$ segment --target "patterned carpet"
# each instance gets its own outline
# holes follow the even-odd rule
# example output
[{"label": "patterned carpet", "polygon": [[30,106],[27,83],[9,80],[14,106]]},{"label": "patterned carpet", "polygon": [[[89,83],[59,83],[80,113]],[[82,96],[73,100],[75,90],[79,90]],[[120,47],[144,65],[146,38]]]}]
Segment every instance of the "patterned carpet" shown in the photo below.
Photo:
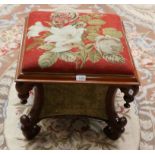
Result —
[{"label": "patterned carpet", "polygon": [[[155,149],[155,83],[154,85],[155,77],[155,51],[154,53],[155,45],[155,10],[153,5],[67,5],[13,5],[0,5],[0,72],[0,149]],[[52,121],[52,127],[50,123],[44,123],[47,125],[43,130],[36,140],[27,143],[20,134],[19,128],[16,124],[17,118],[22,112],[26,110],[26,107],[18,106],[18,98],[16,97],[16,93],[14,89],[14,85],[13,81],[16,67],[17,56],[19,52],[22,31],[24,22],[24,18],[31,9],[60,9],[68,7],[66,8],[69,9],[83,10],[88,12],[101,12],[116,13],[122,16],[123,22],[124,22],[128,40],[131,48],[133,57],[140,77],[141,83],[140,90],[130,111],[122,111],[123,114],[127,113],[128,117],[128,126],[126,128],[126,133],[119,140],[114,142],[107,140],[103,134],[101,137],[100,131],[102,123],[95,122],[92,120],[76,120],[72,126],[70,132],[64,132],[68,130],[68,123],[64,120],[60,123],[55,120],[46,121],[48,122]],[[93,127],[85,132],[81,130],[87,122],[90,125]],[[45,128],[54,131],[54,135],[46,132]],[[66,127],[63,133],[61,123]],[[122,94],[118,94],[118,100],[121,95]],[[140,132],[140,141],[138,134]],[[140,131],[139,129],[139,123],[140,125]],[[45,145],[42,145],[43,141]]]}]

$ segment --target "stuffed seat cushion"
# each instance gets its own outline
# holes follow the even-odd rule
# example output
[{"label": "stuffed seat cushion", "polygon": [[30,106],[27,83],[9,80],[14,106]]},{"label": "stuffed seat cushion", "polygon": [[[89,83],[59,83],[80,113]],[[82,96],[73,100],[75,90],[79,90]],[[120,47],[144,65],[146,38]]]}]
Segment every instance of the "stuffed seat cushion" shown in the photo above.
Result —
[{"label": "stuffed seat cushion", "polygon": [[122,22],[119,16],[114,14],[88,13],[66,12],[56,12],[36,11],[32,11],[29,15],[26,26],[26,36],[24,40],[24,50],[22,66],[22,72],[36,72],[59,73],[72,73],[79,74],[83,73],[88,74],[111,74],[134,75],[133,63],[130,54],[130,50],[127,43],[123,26]]}]

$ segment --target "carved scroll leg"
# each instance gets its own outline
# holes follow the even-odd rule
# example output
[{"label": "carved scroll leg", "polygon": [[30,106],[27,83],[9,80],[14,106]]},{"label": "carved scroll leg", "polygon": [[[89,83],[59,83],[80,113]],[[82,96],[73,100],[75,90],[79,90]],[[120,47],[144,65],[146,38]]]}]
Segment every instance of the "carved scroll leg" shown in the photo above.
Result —
[{"label": "carved scroll leg", "polygon": [[124,128],[127,123],[127,119],[124,117],[119,117],[115,111],[114,102],[115,95],[117,88],[113,87],[109,87],[106,97],[106,112],[108,119],[107,123],[108,125],[104,128],[104,132],[107,136],[108,137],[113,140],[114,140],[118,139],[125,130],[125,128]]},{"label": "carved scroll leg", "polygon": [[130,104],[129,103],[133,101],[135,96],[138,92],[139,88],[138,86],[127,86],[129,87],[120,88],[120,89],[124,94],[124,99],[126,103],[124,105],[125,108],[130,108]]},{"label": "carved scroll leg", "polygon": [[21,99],[21,103],[24,104],[28,103],[27,102],[27,100],[29,96],[29,91],[32,90],[33,86],[32,84],[20,82],[16,82],[16,89],[18,93],[18,97]]},{"label": "carved scroll leg", "polygon": [[37,125],[37,122],[39,122],[39,116],[42,108],[43,102],[43,88],[41,84],[38,84],[35,88],[35,96],[34,103],[30,112],[28,115],[22,115],[20,119],[21,125],[21,129],[23,133],[24,136],[29,140],[33,139],[40,131],[40,126]]}]

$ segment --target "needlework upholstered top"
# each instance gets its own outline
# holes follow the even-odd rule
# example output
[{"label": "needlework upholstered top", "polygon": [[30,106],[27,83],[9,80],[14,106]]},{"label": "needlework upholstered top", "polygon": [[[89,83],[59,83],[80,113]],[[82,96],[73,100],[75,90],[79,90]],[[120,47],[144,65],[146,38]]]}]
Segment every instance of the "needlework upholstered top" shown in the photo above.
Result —
[{"label": "needlework upholstered top", "polygon": [[39,72],[62,73],[70,73],[101,74],[112,74],[133,75],[133,64],[130,55],[130,51],[128,45],[126,41],[125,34],[122,22],[119,16],[114,14],[87,13],[67,12],[54,12],[33,11],[29,15],[27,22],[26,31],[26,35],[22,67],[22,72]]}]

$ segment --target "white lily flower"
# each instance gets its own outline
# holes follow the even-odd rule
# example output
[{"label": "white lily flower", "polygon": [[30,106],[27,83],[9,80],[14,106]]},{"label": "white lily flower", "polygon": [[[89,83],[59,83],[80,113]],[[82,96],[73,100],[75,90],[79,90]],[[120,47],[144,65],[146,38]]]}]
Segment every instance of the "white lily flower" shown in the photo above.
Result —
[{"label": "white lily flower", "polygon": [[35,24],[30,27],[29,27],[28,31],[29,30],[27,34],[28,38],[35,37],[39,36],[39,33],[43,31],[50,31],[50,28],[49,28],[45,26],[40,22],[36,22]]},{"label": "white lily flower", "polygon": [[60,28],[52,27],[50,31],[53,34],[45,38],[45,42],[54,42],[56,43],[56,47],[51,51],[58,52],[62,52],[70,50],[73,46],[74,45],[78,43],[82,40],[81,37],[84,31],[84,28],[75,28],[75,26],[70,25],[66,26],[62,28]]}]

